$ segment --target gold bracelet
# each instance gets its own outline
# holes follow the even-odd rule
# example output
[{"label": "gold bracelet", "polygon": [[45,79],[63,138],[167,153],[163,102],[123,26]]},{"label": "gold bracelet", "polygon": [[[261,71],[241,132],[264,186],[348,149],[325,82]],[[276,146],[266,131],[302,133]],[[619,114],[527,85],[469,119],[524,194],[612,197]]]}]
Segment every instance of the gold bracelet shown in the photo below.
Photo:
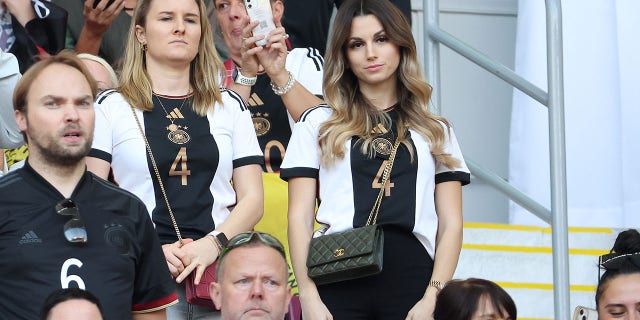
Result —
[{"label": "gold bracelet", "polygon": [[428,284],[428,287],[432,287],[436,288],[438,292],[444,287],[444,283],[440,281],[436,280],[430,280]]}]

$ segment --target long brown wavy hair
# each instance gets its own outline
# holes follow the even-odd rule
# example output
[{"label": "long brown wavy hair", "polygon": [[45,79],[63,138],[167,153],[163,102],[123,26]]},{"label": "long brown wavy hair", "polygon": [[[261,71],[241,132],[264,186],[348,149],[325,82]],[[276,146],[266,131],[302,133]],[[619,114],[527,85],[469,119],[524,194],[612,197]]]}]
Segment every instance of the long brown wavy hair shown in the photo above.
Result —
[{"label": "long brown wavy hair", "polygon": [[[213,107],[216,102],[222,102],[219,80],[219,72],[224,68],[213,43],[213,36],[203,0],[194,0],[197,4],[199,9],[201,32],[197,56],[191,61],[189,79],[194,95],[193,110],[203,117],[209,109]],[[139,0],[130,27],[120,80],[119,91],[132,106],[143,111],[149,111],[153,109],[152,94],[152,86],[147,72],[145,54],[143,47],[136,37],[135,25],[146,27],[146,19],[153,0]],[[176,1],[188,1],[186,0],[172,0]]]},{"label": "long brown wavy hair", "polygon": [[397,45],[400,51],[400,61],[396,74],[397,80],[398,104],[395,109],[398,113],[398,138],[410,151],[413,158],[413,148],[406,138],[408,128],[415,130],[430,143],[430,151],[437,161],[452,169],[460,164],[460,160],[444,152],[445,128],[449,130],[450,126],[447,120],[430,112],[428,106],[431,95],[431,86],[423,80],[423,76],[417,56],[416,47],[409,24],[403,14],[387,0],[349,0],[342,4],[336,16],[331,35],[331,39],[326,53],[323,84],[325,100],[333,110],[332,116],[321,126],[319,134],[319,143],[321,150],[321,160],[324,165],[331,165],[336,159],[344,157],[345,143],[356,135],[362,140],[361,146],[363,153],[372,154],[372,141],[375,137],[373,131],[375,125],[382,122],[387,127],[391,121],[388,115],[378,109],[360,92],[358,79],[349,67],[346,52],[353,19],[358,16],[373,15],[379,20],[391,42]]}]

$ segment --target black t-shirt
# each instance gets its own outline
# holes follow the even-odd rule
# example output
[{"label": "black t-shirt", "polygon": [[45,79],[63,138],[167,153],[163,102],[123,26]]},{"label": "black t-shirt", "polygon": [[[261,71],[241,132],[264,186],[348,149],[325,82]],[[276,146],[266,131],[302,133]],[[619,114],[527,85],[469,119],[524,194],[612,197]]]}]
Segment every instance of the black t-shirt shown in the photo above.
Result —
[{"label": "black t-shirt", "polygon": [[56,214],[55,205],[65,197],[29,166],[28,161],[24,167],[0,179],[0,248],[0,317],[4,319],[38,319],[40,310],[45,299],[53,290],[69,287],[79,287],[96,295],[102,305],[105,319],[110,320],[132,319],[132,312],[151,311],[176,303],[175,284],[171,278],[157,237],[144,204],[133,195],[87,172],[83,176],[71,196],[77,207],[87,231],[87,244],[76,244],[68,242],[63,233],[63,226],[71,217]]}]

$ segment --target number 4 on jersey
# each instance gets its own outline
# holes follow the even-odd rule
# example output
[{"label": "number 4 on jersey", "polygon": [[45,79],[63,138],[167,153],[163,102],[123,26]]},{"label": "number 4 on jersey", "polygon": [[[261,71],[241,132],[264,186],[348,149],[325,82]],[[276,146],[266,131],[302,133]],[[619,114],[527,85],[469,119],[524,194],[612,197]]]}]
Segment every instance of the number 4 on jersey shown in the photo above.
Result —
[{"label": "number 4 on jersey", "polygon": [[[172,164],[169,172],[169,176],[181,176],[181,181],[182,185],[187,185],[187,178],[190,174],[190,170],[188,170],[188,160],[187,156],[186,147],[181,147],[175,159]],[[175,170],[180,163],[180,170]]]},{"label": "number 4 on jersey", "polygon": [[[382,186],[381,180],[382,178],[385,167],[387,166],[388,160],[384,160],[381,165],[377,173],[372,182],[372,188],[377,189],[381,188]],[[390,196],[392,186],[393,187],[394,187],[394,183],[390,180],[389,176],[385,189],[385,196]]]}]

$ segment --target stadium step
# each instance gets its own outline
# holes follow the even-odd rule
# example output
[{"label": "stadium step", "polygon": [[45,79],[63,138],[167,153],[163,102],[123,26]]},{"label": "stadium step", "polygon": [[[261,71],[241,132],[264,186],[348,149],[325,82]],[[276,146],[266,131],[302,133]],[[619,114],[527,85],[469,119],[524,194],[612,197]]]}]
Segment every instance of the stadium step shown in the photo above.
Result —
[{"label": "stadium step", "polygon": [[[462,251],[454,279],[463,279],[472,277],[489,279],[499,284],[510,294],[516,303],[520,320],[545,320],[554,318],[552,243],[551,228],[500,224],[478,223],[465,223]],[[619,231],[608,228],[589,228],[573,227],[569,229],[569,246],[570,300],[571,310],[579,305],[595,308],[595,292],[598,276],[598,256],[608,253]]]}]

